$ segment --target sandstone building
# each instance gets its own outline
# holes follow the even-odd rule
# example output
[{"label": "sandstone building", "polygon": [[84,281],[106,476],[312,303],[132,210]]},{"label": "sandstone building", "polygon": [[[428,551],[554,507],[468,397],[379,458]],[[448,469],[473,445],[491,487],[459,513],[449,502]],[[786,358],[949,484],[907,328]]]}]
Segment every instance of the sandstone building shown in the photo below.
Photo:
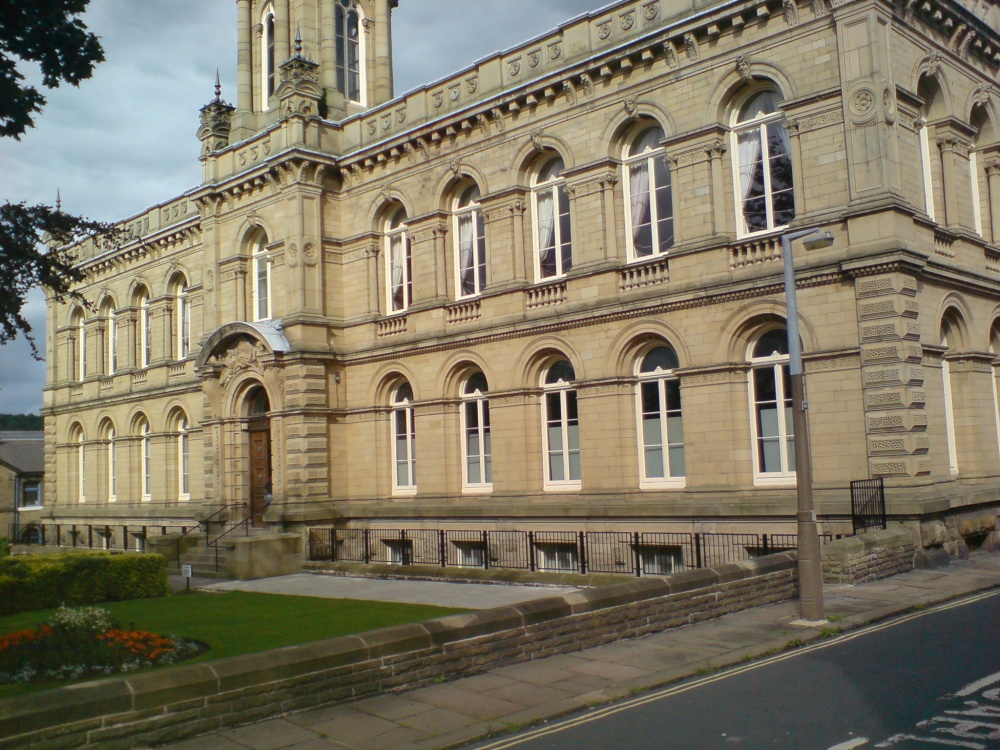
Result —
[{"label": "sandstone building", "polygon": [[887,477],[890,514],[907,520],[1000,504],[1000,424],[996,353],[1000,339],[1000,7],[995,0],[625,0],[578,17],[548,33],[400,97],[393,92],[390,18],[396,0],[238,0],[238,67],[235,107],[217,97],[200,111],[202,184],[125,222],[136,241],[106,255],[82,248],[83,291],[96,307],[50,305],[48,319],[45,517],[69,524],[175,525],[242,501],[256,512],[273,493],[268,519],[293,529],[321,525],[486,529],[792,530],[795,502],[781,234],[812,227],[833,232],[832,247],[795,247],[818,511],[828,531],[844,521],[850,480]]}]

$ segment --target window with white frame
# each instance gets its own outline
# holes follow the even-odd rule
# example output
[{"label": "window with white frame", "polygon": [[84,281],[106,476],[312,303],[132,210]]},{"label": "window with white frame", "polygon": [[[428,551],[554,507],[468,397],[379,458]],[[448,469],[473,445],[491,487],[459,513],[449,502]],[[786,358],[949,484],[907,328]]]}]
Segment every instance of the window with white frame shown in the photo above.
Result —
[{"label": "window with white frame", "polygon": [[272,306],[272,274],[273,260],[266,246],[266,238],[261,237],[254,243],[251,262],[252,266],[252,304],[254,321],[262,321],[271,319],[273,315]]},{"label": "window with white frame", "polygon": [[138,325],[138,355],[137,360],[141,369],[148,367],[152,358],[152,317],[149,294],[144,290],[139,295],[138,304],[140,311]]},{"label": "window with white frame", "polygon": [[674,350],[666,346],[657,346],[648,352],[639,362],[638,371],[637,400],[641,446],[641,486],[657,486],[667,484],[682,484],[685,476],[685,463],[680,382],[672,372],[680,365]]},{"label": "window with white frame", "polygon": [[85,435],[81,429],[77,435],[77,492],[78,502],[82,503],[86,503],[86,463],[85,440]]},{"label": "window with white frame", "polygon": [[[956,428],[954,412],[954,403],[949,361],[947,355],[951,352],[945,351],[942,356],[942,377],[946,435],[950,474],[955,475],[959,474],[959,465],[956,438]],[[955,323],[951,320],[946,318],[942,324],[941,339],[940,344],[947,349],[958,339],[954,331]]]},{"label": "window with white frame", "polygon": [[464,189],[455,201],[455,230],[457,293],[458,298],[480,295],[486,287],[487,262],[486,255],[485,224],[482,209],[479,203],[480,193],[478,187],[473,184]]},{"label": "window with white frame", "polygon": [[87,366],[86,349],[86,330],[85,319],[82,311],[78,310],[74,313],[72,320],[73,333],[75,340],[73,355],[74,359],[73,365],[74,375],[77,381],[82,382],[86,377]]},{"label": "window with white frame", "polygon": [[105,375],[112,375],[117,371],[117,352],[118,326],[116,311],[113,302],[107,301],[102,307],[101,315],[104,323],[104,330],[103,351],[104,357],[103,366]]},{"label": "window with white frame", "polygon": [[117,498],[117,473],[116,434],[113,426],[108,428],[106,445],[107,457],[108,502],[115,502]]},{"label": "window with white frame", "polygon": [[792,400],[787,337],[786,328],[768,330],[751,347],[749,384],[752,415],[752,436],[754,444],[754,470],[758,482],[775,479],[781,480],[795,477],[795,465]]},{"label": "window with white frame", "polygon": [[563,159],[556,157],[544,163],[534,177],[532,196],[534,215],[535,272],[537,281],[564,276],[572,267],[572,237],[569,194],[562,173],[565,168]]},{"label": "window with white frame", "polygon": [[41,507],[42,503],[41,488],[41,480],[27,479],[22,481],[19,502],[19,508],[34,508]]},{"label": "window with white frame", "polygon": [[405,209],[399,206],[386,221],[386,264],[388,301],[388,310],[393,313],[408,310],[413,301],[411,248],[407,230]]},{"label": "window with white frame", "polygon": [[543,434],[543,442],[546,459],[545,488],[558,489],[573,489],[581,487],[581,464],[577,391],[571,386],[576,376],[572,364],[566,360],[559,360],[546,370],[543,385],[543,416],[545,427]]},{"label": "window with white frame", "polygon": [[392,399],[392,456],[394,468],[393,479],[393,489],[398,494],[410,494],[416,492],[416,469],[414,412],[412,404],[413,392],[409,383],[404,382],[394,391]]},{"label": "window with white frame", "polygon": [[148,422],[143,420],[140,425],[139,429],[140,439],[140,485],[141,501],[146,502],[150,501],[151,497],[152,475],[152,457],[150,428]]},{"label": "window with white frame", "polygon": [[627,220],[629,257],[634,261],[666,253],[674,241],[673,204],[670,172],[665,157],[665,151],[661,144],[664,134],[660,127],[651,127],[641,132],[630,143],[625,154],[625,168],[627,178],[625,182],[625,207]]},{"label": "window with white frame", "polygon": [[186,359],[190,354],[191,330],[191,320],[190,301],[186,282],[182,279],[177,282],[177,293],[175,302],[176,318],[176,348],[178,360]]},{"label": "window with white frame", "polygon": [[737,217],[740,236],[781,228],[790,223],[795,215],[790,136],[785,126],[784,115],[779,106],[783,98],[777,90],[767,89],[751,94],[735,114],[733,126],[734,152],[737,183]]},{"label": "window with white frame", "polygon": [[348,101],[363,104],[364,100],[362,54],[361,16],[352,0],[335,0],[335,6],[337,89],[342,92]]},{"label": "window with white frame", "polygon": [[990,371],[996,433],[998,441],[998,445],[1000,445],[1000,392],[998,392],[997,379],[1000,374],[1000,360],[995,359],[1000,351],[1000,322],[994,322],[991,332],[989,352],[995,357]]},{"label": "window with white frame", "polygon": [[190,483],[190,440],[189,425],[186,417],[181,417],[178,424],[177,447],[178,475],[178,482],[179,500],[184,501],[189,500],[191,492]]},{"label": "window with white frame", "polygon": [[492,467],[489,402],[487,397],[488,385],[485,375],[480,371],[468,378],[464,385],[462,395],[463,400],[462,413],[464,468],[463,485],[468,490],[488,491],[492,486]]},{"label": "window with white frame", "polygon": [[985,107],[977,105],[973,108],[970,123],[976,134],[970,149],[969,156],[970,181],[973,216],[973,226],[977,234],[984,236],[984,231],[982,198],[984,194],[989,195],[988,184],[983,186],[987,188],[984,192],[980,187],[980,181],[984,175],[980,154],[984,146],[992,140],[992,125]]},{"label": "window with white frame", "polygon": [[276,81],[276,48],[275,25],[275,13],[272,5],[268,5],[263,15],[261,29],[261,80],[262,84],[261,97],[261,111],[267,111],[270,107],[270,100],[275,93]]},{"label": "window with white frame", "polygon": [[683,552],[682,547],[678,545],[641,545],[639,550],[642,574],[647,575],[669,575],[684,571]]},{"label": "window with white frame", "polygon": [[577,544],[557,542],[540,542],[535,545],[536,566],[539,571],[547,571],[575,572],[579,570],[578,548]]}]

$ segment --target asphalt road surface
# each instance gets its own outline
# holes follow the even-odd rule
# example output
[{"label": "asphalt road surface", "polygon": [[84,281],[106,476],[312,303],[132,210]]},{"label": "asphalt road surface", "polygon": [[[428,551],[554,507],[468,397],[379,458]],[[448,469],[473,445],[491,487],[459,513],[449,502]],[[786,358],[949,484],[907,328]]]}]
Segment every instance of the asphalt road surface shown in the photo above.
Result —
[{"label": "asphalt road surface", "polygon": [[989,593],[900,618],[752,664],[692,680],[541,726],[527,732],[471,746],[483,750],[514,748],[521,750],[685,750],[781,748],[787,750],[851,750],[859,748],[1000,750],[1000,593]]}]

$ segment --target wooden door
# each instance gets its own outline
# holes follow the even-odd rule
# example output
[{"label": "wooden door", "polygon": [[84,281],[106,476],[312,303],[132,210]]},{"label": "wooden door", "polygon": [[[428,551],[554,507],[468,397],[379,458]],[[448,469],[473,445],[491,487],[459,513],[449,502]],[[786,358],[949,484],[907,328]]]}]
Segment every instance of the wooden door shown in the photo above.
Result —
[{"label": "wooden door", "polygon": [[271,487],[270,432],[268,421],[252,422],[249,433],[250,477],[250,506],[249,511],[253,516],[253,526],[264,526],[263,513],[266,504],[265,495],[274,491]]}]

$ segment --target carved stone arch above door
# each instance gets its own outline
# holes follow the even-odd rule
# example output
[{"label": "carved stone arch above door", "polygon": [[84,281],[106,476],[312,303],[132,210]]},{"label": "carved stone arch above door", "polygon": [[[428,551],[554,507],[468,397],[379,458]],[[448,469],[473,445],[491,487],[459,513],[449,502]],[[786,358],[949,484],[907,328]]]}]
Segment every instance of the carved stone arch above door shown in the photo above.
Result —
[{"label": "carved stone arch above door", "polygon": [[196,370],[201,374],[203,390],[206,398],[205,412],[217,418],[230,418],[239,416],[239,397],[243,382],[249,377],[259,381],[269,393],[272,409],[278,409],[284,402],[284,369],[281,365],[282,355],[291,350],[291,346],[279,327],[269,323],[232,322],[219,327],[206,341],[196,361]]}]

